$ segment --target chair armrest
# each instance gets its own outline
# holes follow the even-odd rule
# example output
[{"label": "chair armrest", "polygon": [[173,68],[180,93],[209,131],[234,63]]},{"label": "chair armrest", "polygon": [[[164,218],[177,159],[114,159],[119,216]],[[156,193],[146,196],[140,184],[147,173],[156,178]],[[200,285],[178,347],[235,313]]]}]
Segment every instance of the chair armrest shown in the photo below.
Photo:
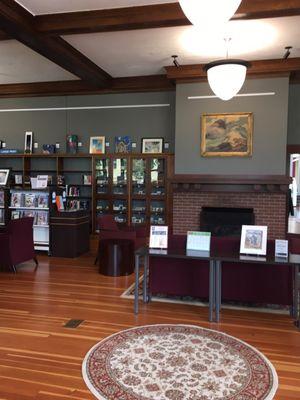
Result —
[{"label": "chair armrest", "polygon": [[0,255],[0,265],[3,265],[8,266],[12,264],[11,262],[10,251],[11,244],[10,239],[10,235],[7,233],[0,233],[0,250],[1,248]]}]

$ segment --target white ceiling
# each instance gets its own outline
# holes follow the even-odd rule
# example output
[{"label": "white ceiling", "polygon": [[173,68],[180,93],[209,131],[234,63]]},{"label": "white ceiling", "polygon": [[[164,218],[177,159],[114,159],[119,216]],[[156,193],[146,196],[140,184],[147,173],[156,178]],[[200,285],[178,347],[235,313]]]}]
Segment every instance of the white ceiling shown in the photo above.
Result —
[{"label": "white ceiling", "polygon": [[177,2],[179,0],[17,0],[17,2],[33,14],[36,15],[56,13],[83,11],[93,10],[108,9],[126,7],[147,5]]},{"label": "white ceiling", "polygon": [[[224,38],[224,33],[215,36],[197,32],[192,26],[183,27],[164,28],[88,34],[66,36],[63,38],[114,77],[160,74],[164,72],[163,67],[171,64],[171,55],[175,54],[179,56],[179,64],[190,64],[203,63],[220,58],[225,58],[226,52]],[[288,45],[293,46],[292,57],[300,57],[300,37],[299,33],[300,17],[279,18],[260,20],[234,21],[229,23],[228,34],[231,39],[229,50],[229,56],[242,58],[249,60],[281,58],[284,53],[284,47]]]},{"label": "white ceiling", "polygon": [[[171,65],[171,55],[178,54],[180,65],[203,63],[225,57],[225,50],[224,35],[232,38],[229,49],[229,56],[249,60],[281,58],[284,53],[284,47],[288,45],[293,46],[291,57],[300,57],[300,16],[259,20],[232,21],[228,25],[228,34],[220,33],[196,32],[192,26],[86,34],[65,36],[65,40],[114,77],[148,75],[165,73],[163,66]],[[79,79],[40,55],[14,40],[0,41],[0,83],[22,83]],[[35,14],[106,8],[170,2],[172,0],[19,0],[22,4]]]},{"label": "white ceiling", "polygon": [[42,56],[41,56],[15,40],[9,40],[7,41],[0,41],[0,52],[1,56],[0,61],[0,84],[37,82],[79,79],[63,69]]}]

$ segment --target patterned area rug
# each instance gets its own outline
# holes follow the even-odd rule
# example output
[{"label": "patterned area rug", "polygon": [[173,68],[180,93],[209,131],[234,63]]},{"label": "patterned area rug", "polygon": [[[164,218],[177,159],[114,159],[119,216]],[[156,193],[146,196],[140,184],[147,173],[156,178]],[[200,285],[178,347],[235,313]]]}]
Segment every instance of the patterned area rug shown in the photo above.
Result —
[{"label": "patterned area rug", "polygon": [[122,331],[105,339],[92,348],[84,359],[82,371],[84,379],[88,387],[97,399],[108,400],[254,400],[272,400],[278,387],[278,379],[275,369],[265,356],[252,347],[235,338],[219,332],[188,325],[149,325]]}]

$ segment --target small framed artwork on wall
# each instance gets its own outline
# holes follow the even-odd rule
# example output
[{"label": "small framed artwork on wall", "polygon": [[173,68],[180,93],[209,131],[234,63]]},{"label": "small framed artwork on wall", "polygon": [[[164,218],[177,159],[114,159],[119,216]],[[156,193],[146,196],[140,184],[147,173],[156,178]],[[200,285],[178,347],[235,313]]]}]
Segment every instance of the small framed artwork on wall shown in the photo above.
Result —
[{"label": "small framed artwork on wall", "polygon": [[212,114],[203,114],[201,120],[201,155],[204,157],[247,157],[252,156],[253,126],[253,114],[248,112],[242,113],[234,113]]},{"label": "small framed artwork on wall", "polygon": [[142,153],[162,153],[163,151],[163,138],[142,138]]},{"label": "small framed artwork on wall", "polygon": [[129,136],[119,136],[115,137],[115,153],[130,153],[132,144],[131,141],[131,137]]},{"label": "small framed artwork on wall", "polygon": [[105,137],[103,136],[97,136],[95,137],[90,137],[90,146],[89,150],[90,154],[104,154],[105,152]]},{"label": "small framed artwork on wall", "polygon": [[0,186],[6,186],[7,184],[10,171],[10,169],[0,169]]}]

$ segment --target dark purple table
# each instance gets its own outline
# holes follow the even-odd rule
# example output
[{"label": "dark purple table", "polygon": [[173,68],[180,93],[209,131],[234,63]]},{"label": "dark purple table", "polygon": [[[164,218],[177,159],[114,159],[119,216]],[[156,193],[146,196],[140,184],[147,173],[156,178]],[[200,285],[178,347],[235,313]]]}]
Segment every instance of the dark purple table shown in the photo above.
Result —
[{"label": "dark purple table", "polygon": [[144,261],[143,301],[147,303],[150,299],[148,293],[149,257],[173,258],[180,259],[197,259],[203,261],[207,261],[207,265],[209,269],[209,322],[219,322],[222,298],[222,281],[221,277],[222,273],[223,262],[236,263],[237,265],[243,263],[259,264],[277,265],[284,265],[293,267],[294,272],[293,277],[293,300],[292,315],[295,319],[299,318],[299,306],[298,302],[299,284],[299,276],[300,254],[290,254],[288,258],[277,258],[273,255],[261,256],[248,256],[219,250],[207,252],[195,251],[189,251],[182,249],[170,249],[162,250],[150,249],[147,247],[143,247],[135,251],[135,288],[134,311],[136,315],[138,313],[139,291],[138,292],[139,278],[139,270],[141,257]]}]

